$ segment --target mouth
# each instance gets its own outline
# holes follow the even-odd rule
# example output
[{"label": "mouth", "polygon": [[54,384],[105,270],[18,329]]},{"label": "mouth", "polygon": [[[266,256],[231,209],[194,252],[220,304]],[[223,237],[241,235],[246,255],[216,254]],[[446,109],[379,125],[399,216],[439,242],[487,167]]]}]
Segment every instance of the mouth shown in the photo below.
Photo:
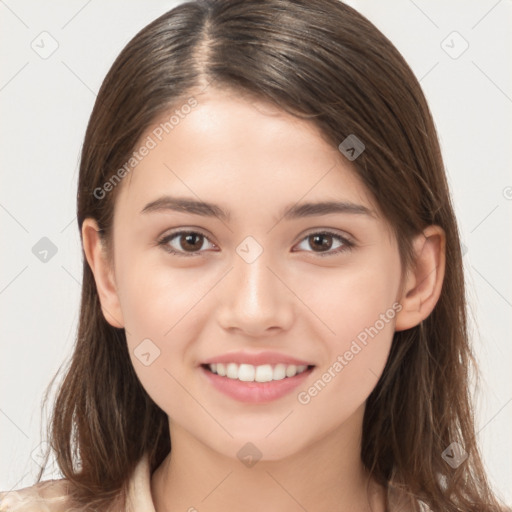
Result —
[{"label": "mouth", "polygon": [[314,365],[272,364],[257,365],[229,363],[200,364],[201,373],[206,377],[208,383],[215,389],[235,400],[248,403],[264,403],[278,399],[290,393],[308,378],[315,367]]},{"label": "mouth", "polygon": [[313,368],[313,365],[275,364],[277,365],[265,364],[256,366],[249,364],[225,363],[213,363],[200,365],[206,370],[221,377],[226,377],[229,379],[238,380],[244,382],[257,382],[261,383],[273,381],[279,381],[299,375]]}]

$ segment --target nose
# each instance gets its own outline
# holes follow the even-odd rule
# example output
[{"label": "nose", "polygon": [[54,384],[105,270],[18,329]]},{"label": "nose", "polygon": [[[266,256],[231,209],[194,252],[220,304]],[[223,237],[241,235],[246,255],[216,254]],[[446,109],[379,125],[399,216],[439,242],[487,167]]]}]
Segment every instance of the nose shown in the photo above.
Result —
[{"label": "nose", "polygon": [[277,333],[282,330],[288,330],[293,322],[293,302],[294,294],[287,285],[286,280],[269,260],[264,252],[254,261],[249,263],[238,257],[234,258],[234,267],[226,278],[225,282],[220,284],[220,304],[217,310],[218,321],[222,328],[231,331],[238,331],[242,334],[253,337],[262,337]]}]

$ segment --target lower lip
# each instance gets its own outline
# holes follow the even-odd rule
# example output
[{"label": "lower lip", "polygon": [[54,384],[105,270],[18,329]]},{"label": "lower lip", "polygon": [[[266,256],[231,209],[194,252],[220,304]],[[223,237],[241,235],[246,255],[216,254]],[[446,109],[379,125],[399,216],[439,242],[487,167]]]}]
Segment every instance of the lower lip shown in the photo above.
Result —
[{"label": "lower lip", "polygon": [[308,369],[301,373],[291,377],[276,381],[271,381],[262,383],[256,382],[247,382],[220,376],[212,372],[201,366],[200,369],[214,387],[215,388],[226,395],[241,402],[254,403],[263,403],[272,401],[281,398],[295,389],[310,375],[314,367]]}]

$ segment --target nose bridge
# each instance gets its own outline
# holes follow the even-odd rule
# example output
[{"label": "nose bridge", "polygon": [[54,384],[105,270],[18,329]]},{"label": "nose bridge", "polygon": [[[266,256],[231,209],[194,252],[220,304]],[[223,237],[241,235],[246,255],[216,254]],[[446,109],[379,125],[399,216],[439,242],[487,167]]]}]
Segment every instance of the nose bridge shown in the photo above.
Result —
[{"label": "nose bridge", "polygon": [[291,295],[289,291],[277,276],[279,273],[272,263],[269,252],[257,247],[254,240],[246,240],[237,247],[237,254],[234,259],[234,267],[230,275],[228,288],[223,292],[220,320],[225,328],[234,327],[256,334],[273,327],[287,328],[288,324],[291,319]]},{"label": "nose bridge", "polygon": [[[264,251],[253,259],[247,259],[242,257],[235,259],[234,278],[234,293],[233,298],[243,307],[246,312],[261,315],[264,310],[269,310],[273,309],[272,305],[281,293],[277,289],[276,276],[267,268],[272,264],[269,260],[270,252]],[[250,251],[255,250],[251,248]]]}]

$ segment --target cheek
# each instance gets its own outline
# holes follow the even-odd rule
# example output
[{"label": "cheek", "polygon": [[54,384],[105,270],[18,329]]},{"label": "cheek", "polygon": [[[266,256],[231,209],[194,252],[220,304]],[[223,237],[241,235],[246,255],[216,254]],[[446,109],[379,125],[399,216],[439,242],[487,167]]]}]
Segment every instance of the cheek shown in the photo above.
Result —
[{"label": "cheek", "polygon": [[335,403],[340,405],[329,413],[334,416],[354,410],[364,402],[375,386],[385,366],[392,343],[396,316],[401,307],[396,301],[400,275],[400,264],[393,253],[386,254],[382,253],[348,268],[340,269],[336,276],[334,271],[329,278],[329,283],[316,282],[316,287],[311,286],[308,304],[322,321],[323,341],[326,357],[322,359],[322,366],[317,371],[317,381],[308,389],[303,389],[303,400],[299,399],[299,403],[315,402],[318,407],[328,409],[330,403]]},{"label": "cheek", "polygon": [[125,259],[119,266],[119,296],[126,327],[127,344],[133,367],[143,387],[155,403],[172,417],[187,417],[197,410],[197,405],[183,386],[193,378],[196,362],[194,358],[194,340],[200,339],[209,290],[214,286],[219,277],[198,268],[178,268],[165,265],[165,258],[159,257],[156,263],[153,258],[141,255],[136,258],[133,253],[131,259]]},{"label": "cheek", "polygon": [[[331,347],[343,349],[349,341],[377,323],[378,331],[383,330],[388,337],[393,331],[395,311],[392,307],[397,297],[400,275],[400,264],[394,252],[374,254],[369,252],[360,258],[354,256],[347,265],[342,265],[338,268],[332,268],[327,272],[317,273],[301,278],[304,283],[303,291],[309,309],[324,325],[325,338]],[[381,315],[385,315],[385,321],[391,318],[392,322],[381,323]]]},{"label": "cheek", "polygon": [[199,275],[202,271],[198,268],[181,268],[167,262],[167,258],[173,258],[161,248],[157,247],[140,248],[140,241],[126,239],[120,240],[118,245],[119,255],[116,271],[119,279],[119,298],[127,330],[131,333],[133,342],[140,338],[151,338],[165,343],[181,325],[189,323],[190,314],[208,291],[207,283]]},{"label": "cheek", "polygon": [[324,337],[327,355],[321,366],[315,370],[316,378],[309,381],[307,387],[298,390],[296,399],[308,416],[321,418],[325,425],[335,426],[344,422],[358,409],[363,405],[377,384],[388,358],[393,339],[395,310],[391,307],[382,309],[373,303],[372,308],[354,311],[357,316],[346,316],[340,313],[339,318],[335,326],[337,335],[330,338]]},{"label": "cheek", "polygon": [[198,324],[196,318],[200,310],[201,299],[205,295],[189,282],[180,286],[180,273],[149,271],[141,272],[141,276],[137,276],[137,271],[132,273],[130,283],[126,283],[121,300],[121,305],[125,319],[128,344],[131,353],[136,355],[143,349],[138,346],[144,343],[158,356],[155,360],[155,366],[174,372],[180,371],[180,367],[184,367],[189,365],[187,348],[188,340],[194,339],[195,334],[194,330]]}]

